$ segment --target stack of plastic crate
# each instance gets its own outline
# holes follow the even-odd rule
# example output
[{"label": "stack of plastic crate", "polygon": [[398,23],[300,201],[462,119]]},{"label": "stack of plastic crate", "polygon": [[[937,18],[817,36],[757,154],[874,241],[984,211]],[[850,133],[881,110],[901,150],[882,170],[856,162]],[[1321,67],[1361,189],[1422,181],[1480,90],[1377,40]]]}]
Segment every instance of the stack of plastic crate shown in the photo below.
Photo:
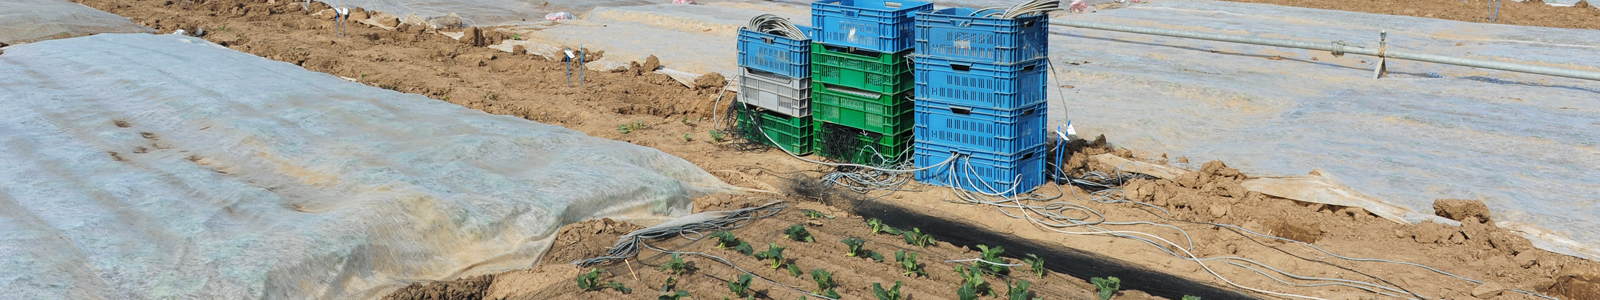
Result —
[{"label": "stack of plastic crate", "polygon": [[914,157],[918,168],[947,164],[914,173],[917,181],[992,194],[1012,195],[1027,192],[1044,183],[1047,113],[1046,91],[1048,16],[1041,14],[1010,19],[973,16],[972,9],[950,8],[919,14],[916,19],[915,94],[915,132]]},{"label": "stack of plastic crate", "polygon": [[914,21],[916,13],[932,11],[932,2],[918,1],[851,0],[823,0],[812,3],[812,20],[815,42],[811,46],[814,131],[816,154],[839,161],[872,165],[892,165],[910,158],[913,130],[913,74],[908,59],[914,48]]},{"label": "stack of plastic crate", "polygon": [[[813,152],[812,121],[812,81],[810,77],[810,55],[811,39],[799,40],[780,35],[740,28],[738,46],[740,71],[738,100],[736,127],[742,135],[759,143],[780,147],[797,155],[805,155]],[[809,35],[814,32],[808,27],[798,26]]]}]

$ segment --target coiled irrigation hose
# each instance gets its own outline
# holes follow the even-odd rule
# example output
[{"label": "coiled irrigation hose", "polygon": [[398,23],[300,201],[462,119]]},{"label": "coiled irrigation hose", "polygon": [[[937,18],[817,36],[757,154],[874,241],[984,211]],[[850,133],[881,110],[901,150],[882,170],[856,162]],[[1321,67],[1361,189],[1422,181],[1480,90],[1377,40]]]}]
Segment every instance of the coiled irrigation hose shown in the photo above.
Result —
[{"label": "coiled irrigation hose", "polygon": [[764,33],[778,35],[797,40],[810,40],[804,31],[791,23],[788,19],[770,14],[763,14],[752,18],[744,28],[748,30]]},{"label": "coiled irrigation hose", "polygon": [[1061,10],[1059,0],[1032,0],[1032,1],[1021,3],[1002,10],[998,7],[986,8],[976,10],[969,16],[980,16],[994,18],[1013,19],[1018,17],[1036,14],[1045,14],[1051,11]]}]

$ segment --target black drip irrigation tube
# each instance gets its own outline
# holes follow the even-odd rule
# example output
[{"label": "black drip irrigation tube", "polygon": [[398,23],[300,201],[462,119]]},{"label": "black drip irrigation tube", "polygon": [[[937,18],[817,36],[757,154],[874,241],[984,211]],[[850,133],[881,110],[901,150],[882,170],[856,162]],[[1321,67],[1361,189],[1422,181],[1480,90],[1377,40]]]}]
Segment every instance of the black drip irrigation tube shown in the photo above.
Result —
[{"label": "black drip irrigation tube", "polygon": [[1200,297],[1207,300],[1259,299],[1237,291],[1185,278],[1153,269],[1142,267],[1120,259],[1077,249],[1036,242],[1013,235],[991,231],[970,223],[955,220],[941,216],[935,216],[895,204],[878,201],[851,201],[855,203],[829,203],[836,207],[845,208],[865,218],[878,218],[888,225],[902,229],[919,228],[941,240],[957,246],[970,247],[979,244],[1004,247],[1009,254],[1033,254],[1043,259],[1047,268],[1054,273],[1063,274],[1087,281],[1094,277],[1119,277],[1123,290],[1138,290],[1155,296],[1172,299],[1179,299],[1187,295]]}]

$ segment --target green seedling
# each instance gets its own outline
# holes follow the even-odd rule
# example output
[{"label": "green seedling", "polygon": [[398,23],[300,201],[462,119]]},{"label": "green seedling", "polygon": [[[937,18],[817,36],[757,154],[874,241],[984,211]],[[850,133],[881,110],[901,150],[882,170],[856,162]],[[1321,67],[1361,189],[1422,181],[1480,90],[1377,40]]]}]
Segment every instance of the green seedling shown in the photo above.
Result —
[{"label": "green seedling", "polygon": [[899,300],[903,297],[900,290],[902,285],[902,281],[896,281],[893,287],[887,290],[883,289],[880,283],[873,283],[873,294],[880,300]]},{"label": "green seedling", "polygon": [[864,241],[858,238],[852,238],[854,237],[841,240],[841,242],[847,245],[846,257],[864,257],[873,259],[881,262],[883,259],[882,255],[868,250],[863,249]]},{"label": "green seedling", "polygon": [[903,275],[910,277],[917,276],[926,277],[927,274],[921,265],[916,260],[918,253],[914,252],[908,252],[903,250],[895,251],[895,258],[904,271]]},{"label": "green seedling", "polygon": [[1009,267],[1004,265],[1007,262],[999,255],[1004,252],[1003,247],[997,246],[991,249],[985,245],[976,245],[982,251],[982,262],[974,262],[974,266],[978,268],[994,274],[1006,275],[1009,274]]},{"label": "green seedling", "polygon": [[926,247],[935,244],[936,242],[931,236],[922,233],[919,228],[914,228],[910,231],[904,231],[902,236],[907,244],[922,247]]},{"label": "green seedling", "polygon": [[620,283],[612,281],[607,283],[607,287],[611,288],[620,292],[624,294],[631,294],[632,290],[624,286]]},{"label": "green seedling", "polygon": [[784,263],[783,251],[786,249],[773,243],[769,243],[769,249],[763,252],[755,253],[754,257],[759,260],[772,260],[771,267],[773,269],[779,269]]},{"label": "green seedling", "polygon": [[831,215],[826,215],[818,211],[808,209],[804,209],[800,211],[806,216],[811,219],[826,218],[831,219],[835,217]]},{"label": "green seedling", "polygon": [[660,290],[663,292],[671,291],[676,289],[676,279],[673,277],[668,277],[666,281],[662,286]]},{"label": "green seedling", "polygon": [[787,265],[787,268],[791,276],[798,277],[802,275],[802,272],[800,268],[796,265],[791,263]]},{"label": "green seedling", "polygon": [[1048,270],[1044,267],[1044,262],[1042,258],[1040,258],[1035,255],[1030,253],[1027,258],[1023,258],[1024,262],[1029,265],[1034,274],[1041,278],[1044,278]]},{"label": "green seedling", "polygon": [[600,269],[595,268],[588,272],[580,275],[576,279],[579,287],[584,291],[597,291],[606,288],[599,283]]},{"label": "green seedling", "polygon": [[1181,300],[1202,300],[1201,297],[1189,295],[1186,295],[1182,297]]},{"label": "green seedling", "polygon": [[959,300],[974,300],[978,299],[977,292],[971,287],[964,285],[958,289],[957,293]]},{"label": "green seedling", "polygon": [[227,26],[223,25],[225,26],[222,26],[216,31],[221,32],[225,32],[227,30]]},{"label": "green seedling", "polygon": [[784,232],[787,238],[791,240],[805,242],[814,242],[814,239],[810,233],[805,229],[804,225],[797,224],[787,228]]},{"label": "green seedling", "polygon": [[813,293],[822,294],[826,291],[829,291],[833,289],[837,286],[830,273],[822,269],[815,269],[810,273],[817,286],[817,290],[813,291]]},{"label": "green seedling", "polygon": [[645,126],[641,121],[637,121],[633,123],[625,123],[619,125],[618,129],[622,134],[626,134],[643,129]]},{"label": "green seedling", "polygon": [[1016,286],[1012,286],[1010,282],[1007,282],[1008,294],[1007,300],[1027,300],[1036,299],[1030,297],[1030,293],[1028,290],[1031,284],[1031,283],[1025,280],[1019,280]]},{"label": "green seedling", "polygon": [[694,266],[685,262],[678,253],[672,253],[670,261],[662,265],[659,270],[668,272],[675,275],[681,275],[689,271],[694,269]]},{"label": "green seedling", "polygon": [[1091,278],[1091,283],[1097,287],[1099,298],[1102,300],[1109,300],[1120,288],[1120,279],[1116,277],[1108,277],[1106,278],[1096,277]]},{"label": "green seedling", "polygon": [[867,219],[867,223],[871,229],[871,234],[885,233],[893,235],[901,235],[902,231],[889,226],[883,223],[880,219],[874,218]]},{"label": "green seedling", "polygon": [[749,289],[752,277],[750,274],[741,274],[737,280],[730,280],[727,285],[732,293],[739,297],[747,297],[747,293]]},{"label": "green seedling", "polygon": [[714,142],[718,142],[718,143],[722,142],[725,136],[724,133],[721,132],[717,130],[710,130],[709,132],[708,130],[708,135],[712,138]]},{"label": "green seedling", "polygon": [[578,286],[584,291],[598,291],[607,288],[611,288],[619,291],[625,294],[631,294],[631,289],[626,287],[619,283],[613,281],[605,283],[604,285],[600,284],[599,279],[601,271],[597,268],[579,275],[577,279]]},{"label": "green seedling", "polygon": [[716,248],[720,249],[730,247],[737,246],[740,241],[739,241],[735,235],[728,231],[725,230],[712,233],[709,237],[714,238],[719,242]]},{"label": "green seedling", "polygon": [[[963,278],[963,284],[962,289],[971,292],[974,296],[978,294],[993,296],[993,292],[988,283],[985,282],[982,277],[983,272],[980,268],[958,265],[954,267],[956,272]],[[968,299],[958,289],[958,295],[961,295],[963,299]]]},{"label": "green seedling", "polygon": [[746,255],[753,255],[753,250],[752,246],[748,243],[741,240],[738,245],[733,247],[732,250],[740,253]]},{"label": "green seedling", "polygon": [[689,118],[688,116],[684,116],[684,117],[681,121],[682,124],[686,126],[688,126],[690,125]]},{"label": "green seedling", "polygon": [[686,143],[687,142],[692,142],[692,134],[690,133],[686,133],[682,136]]},{"label": "green seedling", "polygon": [[689,292],[679,290],[672,293],[664,294],[658,296],[657,300],[681,300],[682,298],[686,298],[690,297]]}]

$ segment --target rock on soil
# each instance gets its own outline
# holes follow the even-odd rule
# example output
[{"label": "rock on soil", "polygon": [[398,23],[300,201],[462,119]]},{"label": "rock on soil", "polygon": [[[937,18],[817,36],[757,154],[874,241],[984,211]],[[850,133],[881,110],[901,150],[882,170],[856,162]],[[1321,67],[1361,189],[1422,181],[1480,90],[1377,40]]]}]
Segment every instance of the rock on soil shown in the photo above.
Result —
[{"label": "rock on soil", "polygon": [[1463,221],[1470,217],[1475,217],[1479,223],[1487,223],[1491,222],[1489,210],[1482,201],[1474,200],[1444,199],[1437,199],[1433,206],[1436,215],[1449,219],[1459,221]]},{"label": "rock on soil", "polygon": [[1470,292],[1472,296],[1482,299],[1490,299],[1498,296],[1507,289],[1506,288],[1498,284],[1492,282],[1488,282],[1475,288]]}]

